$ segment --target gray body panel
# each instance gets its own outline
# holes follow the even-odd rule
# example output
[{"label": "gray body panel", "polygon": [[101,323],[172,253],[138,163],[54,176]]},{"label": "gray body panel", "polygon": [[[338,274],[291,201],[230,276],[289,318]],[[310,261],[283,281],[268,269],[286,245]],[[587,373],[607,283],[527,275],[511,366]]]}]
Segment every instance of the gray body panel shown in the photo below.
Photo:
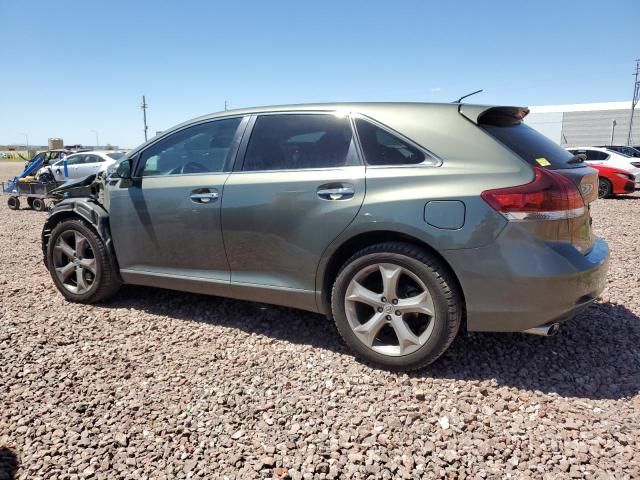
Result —
[{"label": "gray body panel", "polygon": [[109,212],[115,248],[122,272],[136,271],[140,273],[147,272],[155,276],[163,274],[192,277],[228,283],[230,274],[223,243],[220,222],[220,199],[207,203],[194,203],[190,197],[192,191],[204,188],[221,193],[229,173],[211,173],[149,177],[144,177],[140,186],[134,185],[127,188],[111,188],[110,193]]},{"label": "gray body panel", "polygon": [[480,248],[444,251],[443,256],[457,274],[464,292],[467,310],[467,326],[470,331],[488,331],[505,332],[522,331],[543,324],[567,319],[595,300],[605,286],[609,251],[605,242],[598,238],[588,255],[583,255],[567,243],[554,243],[532,240],[529,232],[516,225],[509,225],[492,244]]},{"label": "gray body panel", "polygon": [[[326,282],[331,261],[343,245],[358,237],[382,232],[401,235],[434,251],[447,262],[458,279],[465,299],[469,330],[518,331],[572,314],[596,297],[604,286],[608,253],[605,243],[597,240],[584,256],[566,239],[550,242],[536,237],[540,235],[568,230],[559,223],[542,225],[510,223],[479,197],[484,190],[526,184],[535,178],[531,166],[472,122],[489,107],[451,104],[362,104],[300,105],[257,108],[199,117],[164,133],[163,137],[184,127],[208,119],[273,112],[338,112],[368,116],[432,152],[443,164],[385,167],[347,167],[331,169],[164,176],[142,179],[142,185],[121,188],[118,181],[109,187],[108,204],[115,248],[125,282],[260,301],[328,313],[327,296],[332,284]],[[317,197],[317,188],[330,183],[352,184],[355,194],[348,200],[329,201]],[[221,197],[215,204],[191,205],[188,192],[201,187],[217,188]],[[129,153],[131,160],[157,138]]]},{"label": "gray body panel", "polygon": [[[365,166],[355,166],[332,169],[261,172],[235,172],[225,186],[222,211],[224,238],[233,283],[260,285],[315,291],[315,269],[325,249],[355,218],[365,197]],[[346,200],[326,200],[319,197],[317,191],[324,186],[333,184],[351,185],[355,194]]]}]

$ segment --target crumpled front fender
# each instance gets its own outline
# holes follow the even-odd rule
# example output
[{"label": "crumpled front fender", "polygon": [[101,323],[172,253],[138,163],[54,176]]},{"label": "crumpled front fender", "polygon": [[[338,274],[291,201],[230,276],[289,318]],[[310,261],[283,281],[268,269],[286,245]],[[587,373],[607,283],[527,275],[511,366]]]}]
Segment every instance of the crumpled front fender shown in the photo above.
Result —
[{"label": "crumpled front fender", "polygon": [[92,225],[105,244],[105,246],[113,252],[112,240],[109,225],[109,219],[108,212],[92,198],[88,197],[73,197],[63,200],[58,203],[51,209],[43,227],[41,236],[43,253],[46,265],[47,247],[51,233],[57,224],[64,220],[72,218],[80,218]]}]

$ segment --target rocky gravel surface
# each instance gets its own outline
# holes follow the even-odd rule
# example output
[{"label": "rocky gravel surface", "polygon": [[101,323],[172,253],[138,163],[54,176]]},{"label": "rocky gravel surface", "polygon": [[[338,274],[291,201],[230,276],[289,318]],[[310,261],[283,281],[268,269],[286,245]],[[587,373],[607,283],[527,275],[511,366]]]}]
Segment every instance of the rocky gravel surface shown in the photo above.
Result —
[{"label": "rocky gravel surface", "polygon": [[[0,478],[41,479],[332,478],[640,478],[640,194],[595,202],[592,209],[596,231],[607,239],[612,250],[608,287],[597,304],[565,325],[557,337],[544,338],[515,334],[461,334],[436,365],[415,374],[394,374],[358,363],[342,343],[333,325],[321,316],[283,308],[140,287],[126,287],[110,302],[92,307],[67,303],[56,291],[42,262],[39,235],[45,214],[28,210],[10,211],[3,200],[0,211]],[[0,163],[0,179],[19,167]]]}]

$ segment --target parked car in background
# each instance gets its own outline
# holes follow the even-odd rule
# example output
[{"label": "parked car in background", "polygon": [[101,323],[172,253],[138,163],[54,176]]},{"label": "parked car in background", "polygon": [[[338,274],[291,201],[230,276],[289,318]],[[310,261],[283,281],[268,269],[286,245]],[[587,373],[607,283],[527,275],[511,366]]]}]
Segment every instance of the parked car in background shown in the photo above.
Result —
[{"label": "parked car in background", "polygon": [[624,170],[604,165],[593,164],[592,167],[598,170],[599,177],[598,194],[599,198],[606,198],[613,195],[634,193],[635,189],[635,179],[634,175]]},{"label": "parked car in background", "polygon": [[615,145],[602,145],[598,148],[603,148],[612,151],[631,157],[640,158],[640,151],[636,148],[631,146]]},{"label": "parked car in background", "polygon": [[[65,159],[59,160],[48,167],[50,168],[45,167],[39,170],[37,176],[39,177],[44,174],[53,175],[55,181],[60,182],[65,180],[82,178],[93,174],[97,174],[108,169],[112,165],[116,164],[125,154],[125,152],[119,151],[88,151],[67,155]],[[66,174],[65,173],[65,160],[67,165]]]},{"label": "parked car in background", "polygon": [[359,356],[389,368],[416,369],[435,361],[453,341],[463,320],[470,331],[524,332],[541,335],[555,334],[561,322],[588,307],[605,286],[609,247],[592,232],[589,204],[597,198],[597,172],[522,122],[529,109],[453,104],[366,103],[279,106],[230,111],[198,118],[166,131],[126,155],[115,172],[104,181],[104,198],[72,196],[73,185],[58,187],[59,199],[43,227],[43,249],[53,282],[68,300],[87,303],[101,301],[115,293],[123,282],[278,304],[322,313],[333,318],[343,339]]},{"label": "parked car in background", "polygon": [[640,159],[636,159],[614,151],[601,147],[572,147],[566,149],[574,155],[581,154],[586,156],[586,162],[592,165],[605,165],[620,169],[630,173],[635,176],[636,187],[640,187]]}]

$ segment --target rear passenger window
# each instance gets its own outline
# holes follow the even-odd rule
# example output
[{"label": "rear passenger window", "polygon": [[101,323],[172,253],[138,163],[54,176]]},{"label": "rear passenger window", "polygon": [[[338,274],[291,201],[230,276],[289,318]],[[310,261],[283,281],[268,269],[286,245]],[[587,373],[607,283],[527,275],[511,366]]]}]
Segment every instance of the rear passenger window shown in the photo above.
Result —
[{"label": "rear passenger window", "polygon": [[426,156],[425,153],[389,132],[365,120],[359,118],[355,120],[358,134],[364,153],[367,164],[372,165],[384,165],[389,166],[418,164],[424,162],[427,158],[435,163],[435,159]]},{"label": "rear passenger window", "polygon": [[142,168],[141,176],[177,175],[186,174],[220,172],[224,171],[236,131],[242,118],[232,118],[213,121],[196,125],[179,131],[160,140],[143,151],[141,160]]},{"label": "rear passenger window", "polygon": [[281,115],[264,115],[257,118],[248,145],[243,166],[244,171],[333,168],[360,164],[353,141],[351,126],[348,118],[327,114],[285,114]]}]

